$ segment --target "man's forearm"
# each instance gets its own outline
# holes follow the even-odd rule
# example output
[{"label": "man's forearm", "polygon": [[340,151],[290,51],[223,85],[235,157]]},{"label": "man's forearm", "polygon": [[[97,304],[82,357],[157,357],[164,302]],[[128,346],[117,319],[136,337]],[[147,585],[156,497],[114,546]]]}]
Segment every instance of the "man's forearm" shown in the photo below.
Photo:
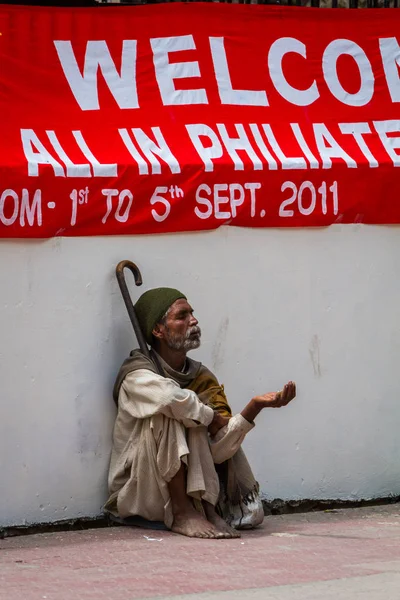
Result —
[{"label": "man's forearm", "polygon": [[194,426],[199,425],[208,426],[214,418],[214,411],[200,401],[196,394],[192,390],[180,388],[173,380],[162,377],[147,370],[143,369],[127,375],[121,387],[122,393],[121,401],[126,400],[124,404],[126,410],[134,417],[141,419],[151,417],[159,413],[163,414],[167,417],[175,419],[181,422],[185,421],[185,426]]},{"label": "man's forearm", "polygon": [[[171,401],[161,412],[167,416],[174,418],[181,422],[186,426],[202,425],[207,427],[214,420],[214,412],[210,407],[205,405],[199,401],[195,393],[190,390],[181,389],[182,393],[187,393],[185,398],[182,400],[175,396]],[[188,423],[192,420],[192,424]]]},{"label": "man's forearm", "polygon": [[253,422],[263,407],[260,404],[254,397],[250,401],[242,411],[241,414],[248,422],[253,423]]}]

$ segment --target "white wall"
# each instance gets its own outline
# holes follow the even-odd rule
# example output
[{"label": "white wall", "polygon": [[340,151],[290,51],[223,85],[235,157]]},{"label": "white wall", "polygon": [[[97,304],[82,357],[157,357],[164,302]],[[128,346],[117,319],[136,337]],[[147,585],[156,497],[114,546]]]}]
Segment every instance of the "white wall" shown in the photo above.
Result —
[{"label": "white wall", "polygon": [[119,364],[136,342],[113,273],[118,260],[128,258],[140,265],[146,288],[162,285],[176,286],[189,295],[203,330],[203,345],[193,356],[206,362],[225,384],[233,409],[238,412],[253,394],[279,389],[290,378],[298,383],[298,399],[286,409],[263,411],[244,445],[264,494],[269,498],[358,499],[400,494],[399,398],[400,328],[400,237],[398,228],[351,225],[307,230],[254,230],[223,228],[215,232],[179,235],[124,237],[62,238],[43,241],[2,241],[0,267],[0,372],[1,392],[0,437],[0,526],[98,515],[106,496],[106,477],[114,412],[111,389]]}]

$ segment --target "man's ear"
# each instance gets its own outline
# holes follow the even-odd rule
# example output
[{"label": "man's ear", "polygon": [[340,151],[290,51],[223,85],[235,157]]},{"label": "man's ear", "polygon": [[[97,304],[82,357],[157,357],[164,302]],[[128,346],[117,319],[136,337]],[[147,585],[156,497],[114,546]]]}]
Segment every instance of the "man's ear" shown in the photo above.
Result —
[{"label": "man's ear", "polygon": [[163,337],[162,325],[159,323],[157,323],[153,329],[152,331],[152,335],[156,338],[158,339],[162,339],[164,336]]}]

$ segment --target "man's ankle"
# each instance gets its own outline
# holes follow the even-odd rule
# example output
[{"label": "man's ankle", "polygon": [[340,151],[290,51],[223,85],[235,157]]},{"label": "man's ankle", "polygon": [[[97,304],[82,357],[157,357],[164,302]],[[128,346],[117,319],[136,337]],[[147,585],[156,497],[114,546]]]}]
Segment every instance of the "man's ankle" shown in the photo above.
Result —
[{"label": "man's ankle", "polygon": [[172,510],[173,514],[184,514],[192,512],[195,510],[193,503],[190,498],[186,495],[186,499],[181,499],[177,502],[172,500]]}]

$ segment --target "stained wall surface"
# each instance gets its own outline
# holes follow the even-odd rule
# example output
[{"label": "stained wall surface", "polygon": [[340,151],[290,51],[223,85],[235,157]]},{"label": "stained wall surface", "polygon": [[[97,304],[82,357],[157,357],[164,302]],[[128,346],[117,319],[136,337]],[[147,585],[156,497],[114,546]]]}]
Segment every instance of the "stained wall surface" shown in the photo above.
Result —
[{"label": "stained wall surface", "polygon": [[399,397],[400,327],[400,239],[398,227],[335,226],[325,229],[282,230],[222,228],[214,232],[157,236],[70,238],[34,241],[2,241],[0,268],[0,369],[1,391],[0,428],[0,526],[98,515],[106,497],[106,481],[115,408],[111,396],[114,377],[122,360],[136,344],[114,275],[115,264],[128,257],[141,267],[146,289],[162,285],[178,287],[187,294],[203,329],[202,347],[192,355],[213,369],[224,384],[234,411],[239,411],[254,394],[278,390],[289,378],[297,381],[298,397],[287,409],[263,411],[244,445],[265,497],[288,499],[356,499],[382,497],[400,493]]}]

